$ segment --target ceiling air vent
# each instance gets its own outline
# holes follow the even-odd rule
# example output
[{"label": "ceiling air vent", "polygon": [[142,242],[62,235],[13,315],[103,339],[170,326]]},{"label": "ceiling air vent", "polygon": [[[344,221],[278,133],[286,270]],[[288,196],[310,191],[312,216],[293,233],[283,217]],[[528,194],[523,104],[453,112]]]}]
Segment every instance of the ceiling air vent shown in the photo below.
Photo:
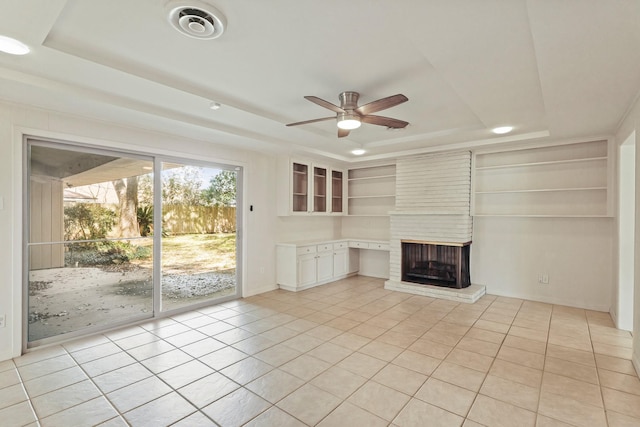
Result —
[{"label": "ceiling air vent", "polygon": [[212,6],[204,2],[196,0],[177,0],[168,2],[165,8],[170,24],[181,33],[190,37],[201,39],[214,39],[222,35],[226,27],[226,20],[222,13]]}]

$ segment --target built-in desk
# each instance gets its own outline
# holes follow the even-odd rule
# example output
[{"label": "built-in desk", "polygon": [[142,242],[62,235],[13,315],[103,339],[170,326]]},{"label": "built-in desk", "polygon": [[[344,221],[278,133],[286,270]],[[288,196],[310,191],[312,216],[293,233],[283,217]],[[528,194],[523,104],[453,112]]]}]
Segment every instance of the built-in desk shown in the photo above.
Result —
[{"label": "built-in desk", "polygon": [[332,282],[357,274],[360,266],[360,259],[359,250],[389,251],[389,241],[358,239],[336,239],[338,240],[304,241],[278,243],[276,247],[277,267],[277,282],[281,289],[292,291],[297,291]]}]

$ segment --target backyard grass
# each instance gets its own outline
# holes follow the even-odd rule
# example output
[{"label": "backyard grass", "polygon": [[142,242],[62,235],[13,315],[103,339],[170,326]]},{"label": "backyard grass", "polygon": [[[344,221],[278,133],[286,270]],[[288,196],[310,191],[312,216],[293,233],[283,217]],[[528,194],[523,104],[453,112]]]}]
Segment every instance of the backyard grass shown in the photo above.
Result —
[{"label": "backyard grass", "polygon": [[[181,273],[193,274],[214,271],[228,270],[236,268],[236,236],[234,232],[227,234],[191,234],[162,237],[162,266],[164,274],[174,274]],[[137,261],[136,263],[143,267],[151,267],[151,259]]]}]

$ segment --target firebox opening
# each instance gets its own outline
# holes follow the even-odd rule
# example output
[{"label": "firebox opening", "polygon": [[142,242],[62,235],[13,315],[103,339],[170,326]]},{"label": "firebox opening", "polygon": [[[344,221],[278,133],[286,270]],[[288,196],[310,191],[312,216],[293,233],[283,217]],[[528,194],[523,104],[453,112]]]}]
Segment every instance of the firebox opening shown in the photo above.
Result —
[{"label": "firebox opening", "polygon": [[454,288],[464,288],[470,286],[469,260],[470,246],[471,242],[464,243],[420,242],[402,241],[401,264],[402,281]]}]

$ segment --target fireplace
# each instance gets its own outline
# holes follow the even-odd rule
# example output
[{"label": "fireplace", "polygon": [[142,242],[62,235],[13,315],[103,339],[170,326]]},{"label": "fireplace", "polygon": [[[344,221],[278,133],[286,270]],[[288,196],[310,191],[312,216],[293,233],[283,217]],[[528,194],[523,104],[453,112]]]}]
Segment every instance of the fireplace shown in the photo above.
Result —
[{"label": "fireplace", "polygon": [[469,260],[471,242],[461,243],[427,242],[423,241],[401,240],[401,281],[455,288],[464,288],[470,286]]}]

